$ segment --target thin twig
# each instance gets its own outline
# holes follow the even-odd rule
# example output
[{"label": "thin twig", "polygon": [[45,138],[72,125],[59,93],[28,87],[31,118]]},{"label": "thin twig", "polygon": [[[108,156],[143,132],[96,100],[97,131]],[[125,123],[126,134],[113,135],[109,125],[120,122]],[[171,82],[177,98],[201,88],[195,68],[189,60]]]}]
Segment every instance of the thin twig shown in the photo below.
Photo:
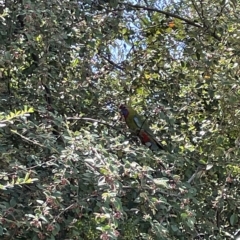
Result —
[{"label": "thin twig", "polygon": [[[200,13],[198,8],[195,2],[195,0],[191,0],[192,4],[198,15],[201,20],[204,21],[204,16],[201,14]],[[202,13],[203,13],[203,12],[202,11]]]},{"label": "thin twig", "polygon": [[190,184],[191,184],[191,183],[195,178],[199,170],[199,166],[194,173],[187,182]]},{"label": "thin twig", "polygon": [[[35,140],[31,140],[31,139],[26,137],[19,133],[15,130],[11,130],[11,132],[19,136],[23,139],[26,140],[26,141],[38,146],[42,147],[43,148],[49,149],[49,148],[41,144]],[[59,153],[56,149],[53,148],[51,149],[55,151],[55,153]]]},{"label": "thin twig", "polygon": [[4,173],[0,175],[2,176],[9,176],[15,174],[17,173],[15,172],[27,172],[38,167],[42,167],[44,165],[48,164],[52,162],[55,162],[56,160],[57,159],[52,159],[50,160],[49,160],[40,164],[37,164],[33,166],[23,169],[19,169],[15,171],[10,173],[6,173],[6,174]]},{"label": "thin twig", "polygon": [[79,120],[92,122],[96,122],[107,126],[119,131],[120,129],[117,128],[112,125],[105,122],[104,121],[90,118],[80,117],[68,117],[65,119],[70,120]]},{"label": "thin twig", "polygon": [[63,213],[72,208],[77,207],[77,203],[74,203],[70,205],[62,211],[52,220],[51,225],[56,222],[56,221]]},{"label": "thin twig", "polygon": [[32,140],[22,135],[16,131],[15,130],[11,130],[11,132],[19,136],[28,142],[32,143],[41,147],[45,148],[47,147],[34,140]]}]

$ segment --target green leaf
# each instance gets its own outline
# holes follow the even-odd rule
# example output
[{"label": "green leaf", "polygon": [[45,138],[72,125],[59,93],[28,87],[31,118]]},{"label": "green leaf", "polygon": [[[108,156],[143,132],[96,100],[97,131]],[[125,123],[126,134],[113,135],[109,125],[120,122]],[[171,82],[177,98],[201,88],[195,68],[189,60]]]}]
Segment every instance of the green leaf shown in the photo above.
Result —
[{"label": "green leaf", "polygon": [[10,206],[13,207],[15,207],[17,203],[16,202],[15,198],[11,198],[10,202]]},{"label": "green leaf", "polygon": [[179,230],[177,226],[175,225],[171,225],[171,229],[175,232]]},{"label": "green leaf", "polygon": [[237,213],[233,213],[230,218],[230,223],[233,227],[236,223],[237,225],[238,219],[238,214]]},{"label": "green leaf", "polygon": [[207,164],[206,169],[207,170],[209,170],[215,165],[211,164]]},{"label": "green leaf", "polygon": [[118,5],[118,0],[112,0],[110,1],[109,2],[109,3],[112,8],[116,8]]},{"label": "green leaf", "polygon": [[153,179],[153,181],[156,185],[166,187],[167,189],[169,180],[164,178],[159,178],[157,179]]}]

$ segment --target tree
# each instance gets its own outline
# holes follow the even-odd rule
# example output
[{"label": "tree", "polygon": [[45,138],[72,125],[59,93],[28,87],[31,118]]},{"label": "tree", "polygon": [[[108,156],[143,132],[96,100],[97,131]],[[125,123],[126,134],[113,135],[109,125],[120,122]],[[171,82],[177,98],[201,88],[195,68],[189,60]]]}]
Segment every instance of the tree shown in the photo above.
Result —
[{"label": "tree", "polygon": [[[3,1],[0,5],[0,32],[1,36],[0,83],[1,110],[0,119],[0,141],[2,170],[0,176],[0,209],[0,235],[6,239],[169,239],[229,239],[238,230],[239,222],[239,113],[239,89],[238,84],[239,62],[239,21],[238,16],[239,4],[233,0],[220,2],[187,0],[175,1],[70,1],[53,1]],[[152,152],[138,141],[119,118],[118,105],[128,101],[141,115],[146,117],[159,141],[165,146],[166,151]]]}]

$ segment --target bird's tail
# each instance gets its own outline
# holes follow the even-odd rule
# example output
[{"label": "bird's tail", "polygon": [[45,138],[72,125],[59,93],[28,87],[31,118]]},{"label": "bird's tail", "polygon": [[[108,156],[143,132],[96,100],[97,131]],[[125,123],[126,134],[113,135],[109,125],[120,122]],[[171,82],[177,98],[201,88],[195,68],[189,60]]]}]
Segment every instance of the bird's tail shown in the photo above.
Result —
[{"label": "bird's tail", "polygon": [[147,132],[144,130],[139,130],[137,134],[140,139],[142,143],[143,144],[150,148],[153,151],[164,150],[163,146],[152,136]]}]

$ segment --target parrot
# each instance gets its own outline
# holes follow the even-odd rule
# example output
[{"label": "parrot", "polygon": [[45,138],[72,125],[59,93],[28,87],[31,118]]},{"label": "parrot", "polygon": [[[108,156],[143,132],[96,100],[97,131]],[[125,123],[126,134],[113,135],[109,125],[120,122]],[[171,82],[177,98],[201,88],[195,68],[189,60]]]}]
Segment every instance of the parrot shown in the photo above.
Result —
[{"label": "parrot", "polygon": [[163,148],[161,144],[157,141],[149,127],[147,121],[142,119],[142,118],[132,107],[128,106],[121,104],[123,105],[120,105],[121,114],[122,114],[128,127],[129,127],[131,131],[137,135],[141,141],[141,143],[145,145],[150,149],[153,151],[162,150],[163,150]]}]

